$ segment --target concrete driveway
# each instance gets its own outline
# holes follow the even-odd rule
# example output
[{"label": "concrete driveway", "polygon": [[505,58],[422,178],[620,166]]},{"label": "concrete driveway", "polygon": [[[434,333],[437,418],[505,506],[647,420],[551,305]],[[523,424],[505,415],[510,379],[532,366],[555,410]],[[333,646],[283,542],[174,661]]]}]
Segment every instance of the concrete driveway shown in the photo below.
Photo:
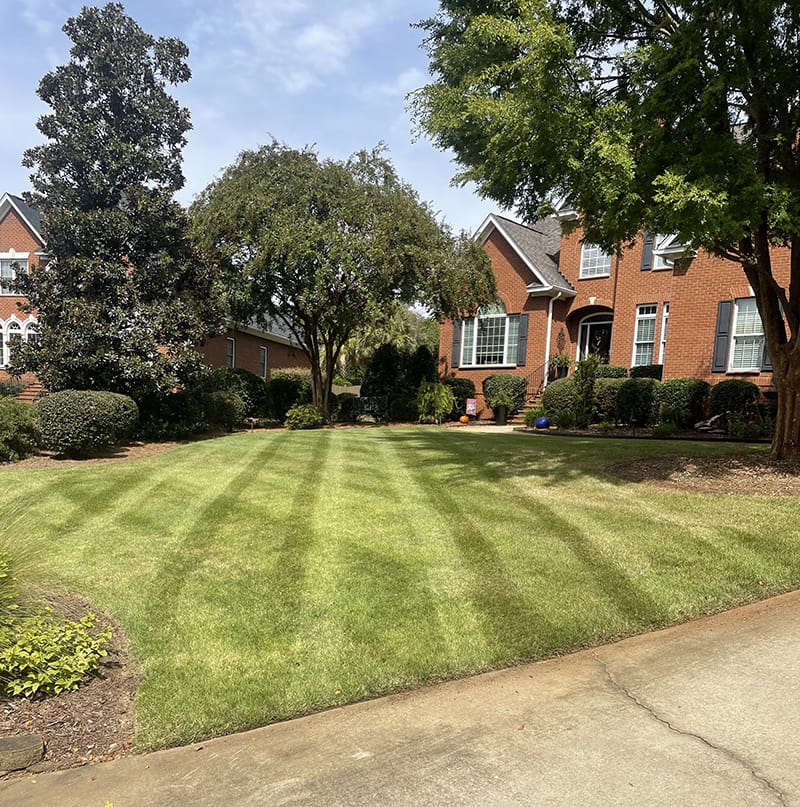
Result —
[{"label": "concrete driveway", "polygon": [[326,807],[393,805],[471,805],[485,807],[517,805],[606,805],[727,807],[800,804],[800,593],[794,593],[681,626],[553,660],[476,677],[343,708],[196,745],[63,772],[0,783],[0,804],[10,807],[105,807],[167,807],[171,805],[320,805]]}]

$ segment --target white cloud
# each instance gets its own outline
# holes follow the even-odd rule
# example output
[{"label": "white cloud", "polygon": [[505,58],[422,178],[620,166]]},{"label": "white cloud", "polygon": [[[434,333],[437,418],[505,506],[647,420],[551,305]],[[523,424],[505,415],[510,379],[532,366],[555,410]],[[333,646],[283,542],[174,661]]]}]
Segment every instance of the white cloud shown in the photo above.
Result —
[{"label": "white cloud", "polygon": [[425,84],[428,78],[427,74],[422,70],[418,68],[410,68],[403,71],[390,81],[369,86],[367,90],[370,94],[374,94],[387,96],[404,98],[409,93]]}]

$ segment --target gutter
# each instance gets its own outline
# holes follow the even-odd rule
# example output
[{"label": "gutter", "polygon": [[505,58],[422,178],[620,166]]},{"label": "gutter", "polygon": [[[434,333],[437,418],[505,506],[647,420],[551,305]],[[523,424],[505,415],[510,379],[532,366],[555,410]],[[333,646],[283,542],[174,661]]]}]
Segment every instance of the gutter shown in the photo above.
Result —
[{"label": "gutter", "polygon": [[548,308],[547,327],[544,364],[545,369],[542,390],[546,389],[549,378],[549,370],[548,366],[549,362],[551,344],[552,328],[554,302],[562,297],[562,293],[560,290],[555,297],[550,297]]}]

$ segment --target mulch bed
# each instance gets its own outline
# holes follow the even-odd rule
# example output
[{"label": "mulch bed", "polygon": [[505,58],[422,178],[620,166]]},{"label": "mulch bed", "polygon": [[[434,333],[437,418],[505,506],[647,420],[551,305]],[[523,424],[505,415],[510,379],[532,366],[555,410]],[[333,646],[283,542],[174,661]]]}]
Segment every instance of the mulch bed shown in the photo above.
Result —
[{"label": "mulch bed", "polygon": [[140,679],[124,632],[119,625],[81,598],[65,592],[59,592],[47,599],[56,611],[71,619],[77,619],[89,612],[94,613],[100,626],[112,626],[112,646],[99,671],[75,691],[38,699],[16,699],[0,703],[0,735],[36,734],[44,739],[45,753],[43,761],[23,771],[7,773],[0,778],[6,779],[115,759],[132,753],[134,733],[134,698]]}]

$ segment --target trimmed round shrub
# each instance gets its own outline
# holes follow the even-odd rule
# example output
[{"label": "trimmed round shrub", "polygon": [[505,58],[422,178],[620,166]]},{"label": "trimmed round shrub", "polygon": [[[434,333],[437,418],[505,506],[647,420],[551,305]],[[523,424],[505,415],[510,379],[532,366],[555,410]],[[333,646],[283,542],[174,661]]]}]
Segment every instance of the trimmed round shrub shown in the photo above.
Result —
[{"label": "trimmed round shrub", "polygon": [[237,393],[225,391],[216,391],[202,394],[203,419],[208,429],[213,430],[221,429],[230,432],[244,421],[245,413],[245,405],[243,400]]},{"label": "trimmed round shrub", "polygon": [[310,403],[304,404],[297,404],[291,407],[287,413],[284,425],[288,430],[304,430],[320,428],[323,423],[323,415],[319,408],[315,405]]},{"label": "trimmed round shrub", "polygon": [[660,419],[664,422],[669,422],[680,428],[689,427],[703,419],[710,388],[709,384],[704,380],[692,378],[677,378],[663,381],[658,389],[658,400],[661,410]]},{"label": "trimmed round shrub", "polygon": [[663,365],[659,364],[650,364],[631,367],[629,374],[629,378],[648,378],[660,381],[663,375]]},{"label": "trimmed round shrub", "polygon": [[312,399],[312,392],[311,371],[307,368],[281,368],[272,371],[267,385],[272,417],[277,420],[284,421],[290,408],[298,404],[309,404]]},{"label": "trimmed round shrub", "polygon": [[471,379],[448,376],[441,379],[441,383],[447,386],[452,390],[455,399],[455,403],[450,415],[450,419],[454,420],[458,420],[461,416],[466,414],[466,399],[476,397],[476,390],[474,382]]},{"label": "trimmed round shrub", "polygon": [[632,427],[641,427],[648,426],[655,419],[658,403],[657,393],[660,382],[652,378],[631,378],[623,380],[617,392],[617,418],[623,423]]},{"label": "trimmed round shrub", "polygon": [[596,369],[596,378],[624,378],[628,377],[628,369],[624,366],[605,364],[600,364]]},{"label": "trimmed round shrub", "polygon": [[0,397],[0,462],[16,461],[35,452],[39,444],[40,437],[37,410],[33,405],[19,402],[9,397]]},{"label": "trimmed round shrub", "polygon": [[617,412],[617,397],[619,388],[627,379],[620,377],[600,377],[595,380],[592,419],[594,423],[605,422],[615,423],[618,419]]},{"label": "trimmed round shrub", "polygon": [[483,382],[483,392],[486,403],[493,410],[502,407],[506,407],[509,417],[524,407],[528,381],[525,377],[507,373],[501,373],[487,377]]},{"label": "trimmed round shrub", "polygon": [[760,394],[758,386],[751,382],[740,379],[728,379],[712,386],[709,398],[709,416],[721,415],[727,413],[739,415],[743,417],[753,413]]},{"label": "trimmed round shrub", "polygon": [[573,413],[578,401],[577,391],[571,378],[562,378],[550,382],[543,392],[541,400],[541,407],[545,415],[554,420],[564,412]]},{"label": "trimmed round shrub", "polygon": [[138,409],[135,402],[128,396],[109,392],[64,390],[44,396],[35,404],[38,410],[43,447],[70,456],[80,456],[92,453],[103,447],[118,444],[128,438],[133,432],[138,420]]},{"label": "trimmed round shrub", "polygon": [[204,392],[214,392],[218,391],[234,393],[240,397],[244,405],[244,417],[264,418],[269,415],[269,403],[268,386],[266,380],[255,374],[242,368],[217,368],[211,372],[202,386]]},{"label": "trimmed round shrub", "polygon": [[351,393],[342,393],[337,396],[337,422],[352,423],[356,422],[360,413],[359,397]]}]

